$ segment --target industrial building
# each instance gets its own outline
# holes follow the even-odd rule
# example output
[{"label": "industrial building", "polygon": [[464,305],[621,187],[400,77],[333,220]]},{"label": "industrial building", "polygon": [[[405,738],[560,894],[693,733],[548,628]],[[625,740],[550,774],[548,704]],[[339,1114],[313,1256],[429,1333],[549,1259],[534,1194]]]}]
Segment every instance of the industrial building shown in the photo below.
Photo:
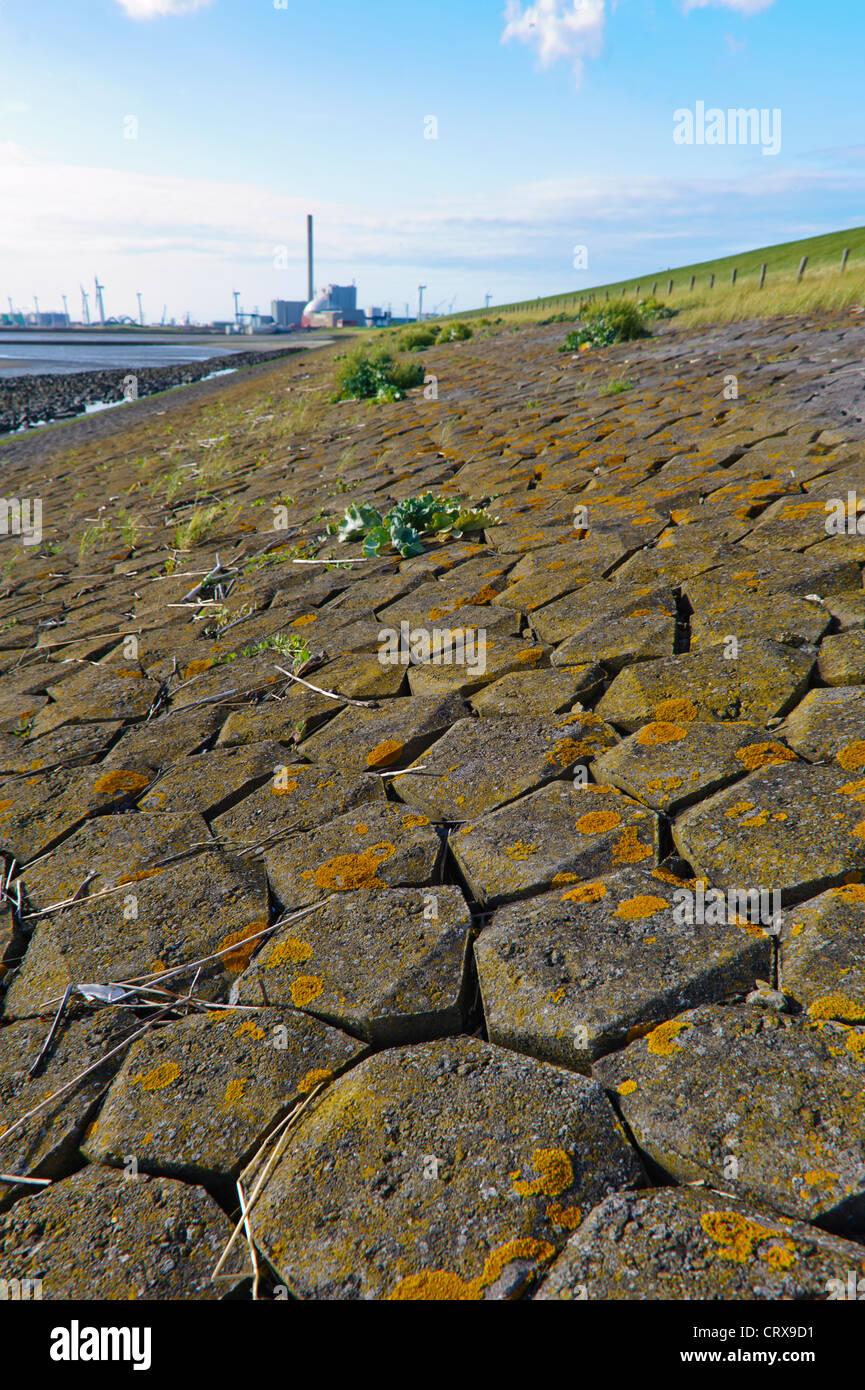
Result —
[{"label": "industrial building", "polygon": [[302,327],[320,327],[363,326],[365,322],[365,314],[357,308],[357,286],[341,286],[330,284],[307,303],[303,310],[301,321]]},{"label": "industrial building", "polygon": [[306,301],[293,301],[276,299],[271,302],[271,316],[278,327],[285,328],[300,327]]}]

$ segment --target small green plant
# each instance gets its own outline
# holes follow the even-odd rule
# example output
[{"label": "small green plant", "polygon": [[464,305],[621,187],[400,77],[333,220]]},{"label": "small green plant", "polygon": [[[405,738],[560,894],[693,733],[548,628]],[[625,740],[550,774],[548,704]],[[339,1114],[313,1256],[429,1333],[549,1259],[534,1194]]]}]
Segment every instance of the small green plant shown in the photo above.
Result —
[{"label": "small green plant", "polygon": [[473,330],[468,324],[463,321],[458,321],[453,323],[440,325],[440,342],[461,341],[465,341],[471,339],[473,335]]},{"label": "small green plant", "polygon": [[389,402],[403,399],[407,390],[423,383],[424,371],[422,364],[405,362],[395,359],[386,348],[378,348],[371,352],[364,347],[358,347],[346,355],[337,369],[335,401],[354,399]]},{"label": "small green plant", "polygon": [[619,300],[581,306],[579,316],[580,326],[569,333],[560,351],[565,352],[578,350],[584,347],[600,347],[650,336],[645,319],[638,305],[630,301]]},{"label": "small green plant", "polygon": [[198,544],[217,534],[223,529],[226,522],[228,509],[224,504],[215,503],[207,506],[196,506],[186,521],[178,525],[175,531],[175,545],[178,550],[185,551],[192,549]]},{"label": "small green plant", "polygon": [[276,634],[246,647],[239,652],[228,653],[219,658],[219,663],[224,664],[236,660],[238,656],[248,658],[254,657],[268,651],[275,651],[283,656],[291,659],[293,671],[297,671],[310,659],[312,654],[305,639],[297,634]]},{"label": "small green plant", "polygon": [[403,351],[419,351],[437,343],[439,339],[439,326],[416,326],[406,330],[397,340],[397,347]]},{"label": "small green plant", "polygon": [[622,393],[633,388],[636,383],[630,379],[624,378],[612,380],[600,389],[599,394],[603,396],[610,396]]},{"label": "small green plant", "polygon": [[328,528],[330,534],[336,534],[340,543],[363,541],[363,554],[369,556],[379,555],[390,547],[405,558],[424,553],[424,539],[458,538],[464,534],[480,531],[497,520],[483,510],[469,507],[459,499],[446,498],[428,493],[396,504],[385,514],[366,504],[352,505],[346,511],[343,521]]}]

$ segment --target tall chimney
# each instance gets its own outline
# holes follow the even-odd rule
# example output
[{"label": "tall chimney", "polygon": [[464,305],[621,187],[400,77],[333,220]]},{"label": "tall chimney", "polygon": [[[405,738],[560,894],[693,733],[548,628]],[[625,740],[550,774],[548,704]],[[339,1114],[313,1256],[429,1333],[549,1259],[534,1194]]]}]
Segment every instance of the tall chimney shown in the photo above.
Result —
[{"label": "tall chimney", "polygon": [[308,266],[308,301],[311,302],[315,298],[314,279],[313,256],[313,219],[312,215],[307,215]]}]

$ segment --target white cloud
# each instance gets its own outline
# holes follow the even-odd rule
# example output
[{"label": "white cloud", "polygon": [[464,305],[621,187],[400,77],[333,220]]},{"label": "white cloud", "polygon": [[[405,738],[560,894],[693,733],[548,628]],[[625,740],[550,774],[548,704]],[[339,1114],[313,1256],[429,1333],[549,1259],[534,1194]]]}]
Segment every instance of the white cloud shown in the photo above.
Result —
[{"label": "white cloud", "polygon": [[563,59],[571,63],[577,81],[581,80],[585,59],[598,57],[602,49],[606,7],[605,0],[540,0],[524,8],[518,0],[508,0],[504,16],[506,23],[501,42],[516,39],[535,49],[543,68]]},{"label": "white cloud", "polygon": [[769,8],[775,0],[683,0],[683,12],[687,14],[692,10],[706,8],[712,5],[719,5],[745,16],[751,16]]},{"label": "white cloud", "polygon": [[138,20],[146,20],[163,16],[188,14],[213,2],[213,0],[116,0],[130,18]]}]

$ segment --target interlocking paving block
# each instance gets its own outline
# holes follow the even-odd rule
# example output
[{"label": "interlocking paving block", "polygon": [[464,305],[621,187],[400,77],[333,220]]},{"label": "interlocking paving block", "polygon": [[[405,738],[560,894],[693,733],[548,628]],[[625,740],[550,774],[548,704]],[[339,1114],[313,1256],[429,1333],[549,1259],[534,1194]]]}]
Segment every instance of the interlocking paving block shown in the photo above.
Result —
[{"label": "interlocking paving block", "polygon": [[528,550],[510,572],[508,593],[515,583],[531,576],[547,575],[575,577],[581,586],[602,578],[627,553],[626,548],[614,535],[599,535],[592,538],[568,539],[540,548]]},{"label": "interlocking paving block", "polygon": [[521,898],[548,887],[571,883],[634,864],[649,867],[658,863],[659,822],[656,815],[614,788],[557,781],[452,833],[448,844],[476,900],[493,905],[511,898]]},{"label": "interlocking paving block", "polygon": [[149,773],[138,768],[119,769],[107,773],[96,766],[71,771],[63,770],[6,780],[0,788],[0,846],[22,861],[36,857],[70,834],[90,816],[112,809],[130,805],[146,790],[152,780]]},{"label": "interlocking paving block", "polygon": [[835,760],[843,770],[853,774],[865,768],[865,685],[811,689],[787,718],[784,731],[787,742],[803,757],[812,761]]},{"label": "interlocking paving block", "polygon": [[620,672],[598,703],[596,712],[607,721],[632,733],[649,720],[678,722],[697,717],[722,721],[754,720],[760,723],[782,716],[804,695],[814,662],[814,653],[765,640],[746,638],[738,641],[738,657],[727,659],[723,645],[652,661],[643,661]]},{"label": "interlocking paving block", "polygon": [[499,609],[501,592],[505,587],[506,579],[502,576],[472,583],[462,583],[457,575],[453,580],[433,581],[420,585],[403,599],[380,610],[378,615],[381,626],[399,627],[401,622],[409,621],[412,626],[427,626],[441,623],[451,626],[456,613],[467,608],[484,608],[489,605]]},{"label": "interlocking paving block", "polygon": [[[107,771],[127,767],[146,767],[156,771],[168,766],[181,756],[197,751],[217,733],[226,718],[226,711],[214,705],[176,711],[170,709],[152,720],[129,728],[107,754],[101,765]],[[67,737],[77,736],[81,726],[65,726],[60,732]],[[117,726],[105,724],[102,728],[114,728]],[[258,733],[259,739],[266,735]]]},{"label": "interlocking paving block", "polygon": [[303,742],[303,754],[314,762],[322,762],[357,775],[370,771],[380,771],[407,764],[467,711],[458,695],[446,694],[441,696],[401,697],[385,701],[376,709],[347,707],[322,729]]},{"label": "interlocking paving block", "polygon": [[729,635],[757,637],[792,646],[815,646],[831,625],[832,615],[824,605],[807,601],[786,593],[772,595],[770,603],[765,596],[743,598],[721,592],[716,601],[703,605],[690,619],[690,650],[724,642]]},{"label": "interlocking paving block", "polygon": [[67,723],[82,723],[122,719],[129,720],[141,719],[147,715],[159,692],[159,683],[144,677],[138,668],[130,664],[129,669],[91,665],[47,690],[56,701],[38,713],[31,726],[32,737],[36,737]]},{"label": "interlocking paving block", "polygon": [[551,658],[552,666],[559,667],[580,664],[595,659],[601,662],[610,674],[616,673],[624,666],[649,659],[660,658],[673,654],[676,631],[676,619],[667,615],[633,615],[617,618],[611,623],[606,621],[593,625],[566,641],[554,651]]},{"label": "interlocking paving block", "polygon": [[385,795],[381,778],[369,773],[359,776],[353,773],[344,774],[335,767],[288,762],[277,769],[268,781],[245,797],[231,809],[216,817],[211,824],[213,834],[223,843],[239,847],[256,845],[310,829],[352,809],[373,802],[384,802]]},{"label": "interlocking paving block", "polygon": [[132,1179],[90,1164],[82,1170],[34,1196],[25,1197],[0,1218],[0,1277],[8,1281],[40,1279],[43,1300],[215,1300],[224,1298],[243,1283],[242,1246],[230,1253],[223,1272],[236,1278],[215,1282],[210,1276],[230,1236],[232,1223],[205,1190],[172,1180],[141,1177]]},{"label": "interlocking paving block", "polygon": [[432,889],[396,889],[347,893],[276,933],[256,956],[238,982],[237,996],[240,1003],[303,1009],[380,1047],[460,1032],[464,1022],[467,986],[466,961],[471,925],[470,912],[458,887],[438,884]]},{"label": "interlocking paving block", "polygon": [[124,812],[106,817],[99,817],[82,827],[49,854],[25,870],[24,882],[29,904],[37,910],[68,899],[81,890],[86,882],[88,894],[141,881],[163,870],[170,858],[182,856],[203,844],[216,846],[202,817],[191,813],[182,815]]},{"label": "interlocking paving block", "polygon": [[855,592],[861,589],[861,577],[858,565],[852,557],[841,555],[801,555],[789,550],[762,548],[737,552],[712,569],[696,569],[683,576],[683,591],[694,609],[698,612],[724,594],[746,598],[750,595],[761,595],[765,598],[772,594],[784,593],[803,597],[812,592],[825,599],[829,594]]},{"label": "interlocking paving block", "polygon": [[712,796],[680,815],[672,830],[677,850],[697,871],[722,887],[749,885],[781,890],[787,900],[810,896],[865,871],[865,813],[858,799],[860,783],[847,781],[838,769],[791,762],[764,766],[733,786]]},{"label": "interlocking paving block", "polygon": [[123,1168],[134,1157],[140,1170],[194,1182],[236,1178],[267,1135],[295,1101],[303,1098],[318,1082],[332,1078],[366,1051],[362,1044],[320,1021],[291,1009],[221,1010],[183,1020],[143,1037],[132,1045],[81,1148],[90,1160]]},{"label": "interlocking paving block", "polygon": [[500,718],[495,720],[461,719],[416,760],[420,771],[392,778],[393,790],[403,801],[437,820],[464,820],[492,810],[580,765],[588,767],[599,753],[613,745],[619,737],[614,730],[591,714],[571,714],[551,722],[517,718]]},{"label": "interlocking paving block", "polygon": [[461,696],[467,696],[502,676],[512,672],[536,671],[548,664],[551,649],[541,644],[496,635],[491,637],[478,633],[477,638],[468,634],[458,640],[458,646],[450,645],[437,660],[417,663],[408,668],[409,686],[413,696],[427,696],[450,693]]},{"label": "interlocking paving block", "polygon": [[[128,1020],[114,1009],[61,1024],[50,1051],[36,1076],[27,1076],[46,1042],[51,1018],[26,1020],[0,1028],[0,1172],[25,1176],[59,1177],[76,1165],[78,1145],[100,1097],[122,1062],[122,1051],[104,1060],[129,1034]],[[0,1182],[0,1205],[20,1188],[13,1184]],[[48,1100],[92,1066],[93,1070],[56,1100]],[[23,1117],[38,1107],[37,1112],[21,1124]],[[55,1013],[60,999],[53,1001]]]},{"label": "interlocking paving block", "polygon": [[605,673],[597,662],[592,661],[581,665],[554,671],[545,670],[541,680],[533,671],[517,671],[501,677],[472,696],[469,703],[476,714],[482,717],[533,717],[542,718],[566,711],[577,701],[591,701],[601,689]]},{"label": "interlocking paving block", "polygon": [[676,615],[676,602],[672,589],[656,585],[638,585],[624,589],[611,582],[599,581],[585,585],[566,597],[531,613],[531,626],[541,639],[548,642],[561,643],[593,629],[600,630],[632,617],[640,618]]},{"label": "interlocking paving block", "polygon": [[593,774],[599,782],[611,784],[654,809],[668,814],[679,810],[738,779],[754,769],[778,762],[795,761],[795,754],[781,743],[767,739],[754,724],[743,722],[724,724],[695,719],[681,722],[670,720],[650,722],[601,755],[593,765]]},{"label": "interlocking paving block", "polygon": [[238,748],[221,748],[183,758],[169,767],[138,801],[139,809],[143,811],[180,813],[189,810],[210,817],[228,808],[269,778],[273,779],[278,770],[285,765],[286,750],[273,740],[255,744],[242,745]]},{"label": "interlocking paving block", "polygon": [[[0,773],[15,773],[20,774],[52,771],[57,768],[79,766],[98,761],[125,728],[121,720],[74,726],[64,726],[55,732],[30,740],[8,734],[0,735]],[[142,766],[142,761],[129,759],[133,766]]]},{"label": "interlocking paving block", "polygon": [[612,1194],[590,1212],[532,1295],[536,1300],[773,1300],[796,1301],[846,1297],[853,1271],[853,1289],[865,1273],[865,1252],[860,1244],[833,1236],[814,1226],[789,1220],[717,1192],[688,1188]]},{"label": "interlocking paving block", "polygon": [[426,612],[408,609],[386,618],[384,613],[376,635],[376,651],[380,650],[390,634],[406,632],[405,641],[409,642],[412,631],[430,632],[436,627],[452,630],[464,629],[494,631],[507,636],[519,636],[522,622],[520,614],[511,609],[490,603],[464,605],[432,621]]},{"label": "interlocking paving block", "polygon": [[611,1191],[642,1183],[641,1169],[601,1089],[585,1078],[464,1037],[389,1051],[365,1060],[326,1091],[300,1125],[256,1208],[256,1234],[291,1294],[301,1298],[492,1299],[514,1297],[531,1283],[590,1206]]},{"label": "interlocking paving block", "polygon": [[854,630],[825,638],[822,643],[818,655],[818,671],[821,679],[829,686],[856,686],[865,684],[865,631]]},{"label": "interlocking paving block", "polygon": [[786,1017],[755,1006],[707,1005],[666,1022],[623,1051],[594,1063],[593,1072],[617,1098],[620,1110],[641,1149],[679,1182],[699,1180],[767,1205],[797,1219],[814,1222],[840,1233],[861,1231],[865,1220],[865,1167],[861,1140],[865,1108],[865,1032],[836,1023]]},{"label": "interlocking paving block", "polygon": [[404,806],[369,804],[338,817],[308,833],[300,834],[268,850],[265,860],[269,882],[278,899],[289,907],[301,907],[329,894],[365,889],[424,885],[433,882],[441,853],[441,840],[427,817]]},{"label": "interlocking paving block", "polygon": [[629,870],[498,908],[474,946],[489,1041],[565,1066],[588,1071],[592,1060],[678,1012],[752,988],[755,980],[772,972],[772,940],[757,926],[734,924],[725,910],[720,924],[683,921],[683,909],[694,884],[677,883],[666,871]]},{"label": "interlocking paving block", "polygon": [[778,986],[799,1003],[812,1020],[832,1019],[851,1024],[865,1023],[865,886],[852,883],[829,891],[791,909],[787,914],[781,937]]},{"label": "interlocking paving block", "polygon": [[[201,998],[215,998],[225,991],[228,982],[244,970],[269,923],[268,891],[263,867],[255,861],[232,859],[216,851],[177,863],[156,876],[130,882],[125,890],[92,901],[87,899],[37,920],[37,925],[21,965],[9,987],[3,1003],[3,1019],[40,1014],[46,999],[63,994],[68,985],[121,982],[175,967],[219,953],[218,959],[202,964],[196,987]],[[193,972],[175,981],[189,986]]]}]

